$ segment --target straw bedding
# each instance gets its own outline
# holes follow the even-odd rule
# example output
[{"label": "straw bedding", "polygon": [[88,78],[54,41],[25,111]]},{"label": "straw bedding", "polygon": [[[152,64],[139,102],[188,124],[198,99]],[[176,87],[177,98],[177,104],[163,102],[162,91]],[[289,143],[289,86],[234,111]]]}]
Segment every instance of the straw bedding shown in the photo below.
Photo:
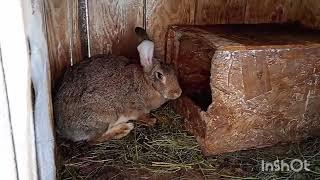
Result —
[{"label": "straw bedding", "polygon": [[[194,137],[183,129],[183,119],[173,111],[171,104],[167,104],[156,111],[152,112],[152,115],[157,118],[157,124],[152,128],[137,124],[135,129],[125,138],[96,145],[90,146],[82,142],[77,143],[73,143],[57,137],[57,178],[60,179],[289,179],[320,179],[320,139],[310,139],[300,143],[285,145],[279,145],[272,147],[261,149],[236,152],[209,157],[204,157]],[[278,172],[262,172],[261,167],[262,159],[266,162],[272,162],[278,159],[288,162],[293,159],[307,160],[311,164],[309,172],[304,171],[297,173],[292,171]]]}]

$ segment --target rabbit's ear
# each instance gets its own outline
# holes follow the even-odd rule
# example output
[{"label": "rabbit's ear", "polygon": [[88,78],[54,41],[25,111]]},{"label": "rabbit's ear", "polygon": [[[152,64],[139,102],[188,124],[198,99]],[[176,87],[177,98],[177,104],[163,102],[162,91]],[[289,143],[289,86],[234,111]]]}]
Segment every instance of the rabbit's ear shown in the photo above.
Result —
[{"label": "rabbit's ear", "polygon": [[153,42],[148,40],[145,40],[141,42],[137,48],[139,52],[140,60],[141,64],[143,67],[145,72],[149,72],[152,68],[153,66],[153,58],[154,48],[154,44]]},{"label": "rabbit's ear", "polygon": [[146,30],[141,27],[136,27],[135,30],[135,32],[138,38],[139,43],[140,43],[144,40],[150,40],[146,31]]}]

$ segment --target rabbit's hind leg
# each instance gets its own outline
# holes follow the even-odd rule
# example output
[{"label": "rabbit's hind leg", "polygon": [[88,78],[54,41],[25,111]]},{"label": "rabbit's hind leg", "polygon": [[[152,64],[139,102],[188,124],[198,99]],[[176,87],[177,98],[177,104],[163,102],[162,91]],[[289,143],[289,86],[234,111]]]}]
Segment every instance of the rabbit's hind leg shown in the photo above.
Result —
[{"label": "rabbit's hind leg", "polygon": [[118,126],[120,125],[121,127],[120,126],[120,131],[116,132],[114,137],[112,138],[117,139],[119,139],[124,137],[128,135],[134,127],[134,124],[132,123],[123,123],[125,124],[119,124]]},{"label": "rabbit's hind leg", "polygon": [[94,139],[89,141],[90,144],[98,144],[102,142],[108,141],[112,139],[119,139],[123,137],[124,137],[130,133],[130,132],[134,127],[133,123],[121,123],[119,124],[118,124],[109,129],[103,134],[97,138]]}]

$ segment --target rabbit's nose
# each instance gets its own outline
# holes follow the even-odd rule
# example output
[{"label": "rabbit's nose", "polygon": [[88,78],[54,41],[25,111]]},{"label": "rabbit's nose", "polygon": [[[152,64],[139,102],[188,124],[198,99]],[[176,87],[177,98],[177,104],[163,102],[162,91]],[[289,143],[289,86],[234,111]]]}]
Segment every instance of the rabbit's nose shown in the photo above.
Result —
[{"label": "rabbit's nose", "polygon": [[180,89],[175,89],[177,90],[172,90],[171,89],[170,94],[173,94],[171,95],[175,98],[181,97],[180,96],[182,92],[182,90]]}]

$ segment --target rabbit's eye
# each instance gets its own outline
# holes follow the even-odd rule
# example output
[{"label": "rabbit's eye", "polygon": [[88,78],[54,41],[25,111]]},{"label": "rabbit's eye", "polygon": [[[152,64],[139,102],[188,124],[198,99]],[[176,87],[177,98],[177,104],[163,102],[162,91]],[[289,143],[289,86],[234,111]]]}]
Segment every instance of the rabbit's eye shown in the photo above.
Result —
[{"label": "rabbit's eye", "polygon": [[163,74],[159,72],[156,72],[156,75],[157,79],[162,80],[163,78]]}]

